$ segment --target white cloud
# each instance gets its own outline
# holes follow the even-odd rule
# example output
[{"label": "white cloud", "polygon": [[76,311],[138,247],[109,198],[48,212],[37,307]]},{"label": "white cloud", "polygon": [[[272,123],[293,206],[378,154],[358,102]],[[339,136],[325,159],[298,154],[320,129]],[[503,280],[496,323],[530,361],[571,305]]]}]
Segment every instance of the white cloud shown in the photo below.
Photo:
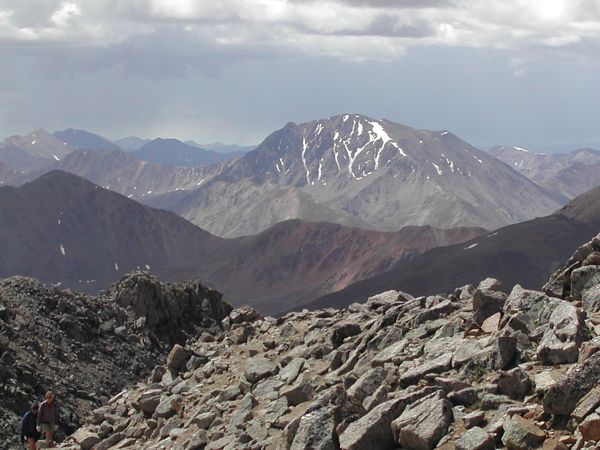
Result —
[{"label": "white cloud", "polygon": [[213,2],[189,0],[72,0],[42,0],[42,7],[33,8],[30,1],[14,0],[0,0],[0,44],[17,42],[77,46],[105,46],[152,33],[167,27],[179,27],[193,34],[206,45],[272,48],[280,52],[303,52],[355,60],[395,60],[409,47],[440,45],[444,46],[494,48],[533,52],[542,49],[568,49],[600,40],[600,0],[434,0],[424,1],[354,0],[222,0]]}]

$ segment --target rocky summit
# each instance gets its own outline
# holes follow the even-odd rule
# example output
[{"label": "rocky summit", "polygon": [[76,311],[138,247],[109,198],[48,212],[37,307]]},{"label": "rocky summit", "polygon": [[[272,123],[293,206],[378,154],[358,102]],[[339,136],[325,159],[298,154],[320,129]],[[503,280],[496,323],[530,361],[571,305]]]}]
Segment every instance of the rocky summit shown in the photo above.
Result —
[{"label": "rocky summit", "polygon": [[[402,449],[543,449],[597,448],[600,437],[600,328],[600,234],[577,250],[567,264],[553,275],[541,292],[508,286],[488,277],[477,285],[462,286],[451,293],[416,298],[404,292],[388,291],[341,310],[331,309],[295,312],[279,318],[263,317],[249,306],[231,311],[211,333],[203,333],[181,345],[174,345],[148,378],[120,392],[89,414],[86,424],[59,445],[64,449],[229,449],[343,450]],[[138,289],[132,307],[143,301],[145,291]]]},{"label": "rocky summit", "polygon": [[[204,287],[198,282],[167,284],[145,274],[135,273],[127,276],[99,296],[94,297],[46,287],[31,278],[17,277],[0,280],[0,448],[12,447],[17,444],[19,417],[28,410],[31,400],[41,399],[47,390],[53,390],[56,394],[61,420],[56,436],[59,440],[66,434],[72,433],[92,410],[106,403],[112,395],[148,374],[163,359],[162,355],[176,344],[185,344],[188,337],[215,329],[231,310],[229,305],[221,301],[220,294]],[[196,359],[201,362],[209,361],[205,355]]]}]

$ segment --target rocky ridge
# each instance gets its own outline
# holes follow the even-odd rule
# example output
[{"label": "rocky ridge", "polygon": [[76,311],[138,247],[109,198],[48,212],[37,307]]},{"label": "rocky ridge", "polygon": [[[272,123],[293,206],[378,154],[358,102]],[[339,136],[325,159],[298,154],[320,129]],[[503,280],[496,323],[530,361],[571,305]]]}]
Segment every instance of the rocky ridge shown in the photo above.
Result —
[{"label": "rocky ridge", "polygon": [[527,290],[518,285],[507,291],[498,280],[487,278],[477,285],[462,286],[449,294],[415,298],[403,292],[389,291],[342,310],[331,309],[295,312],[278,319],[263,316],[247,306],[234,310],[221,322],[222,332],[175,346],[147,380],[111,398],[107,404],[93,411],[86,426],[76,431],[60,448],[79,449],[282,449],[458,449],[597,448],[600,435],[600,337],[599,293],[600,285],[600,234],[576,251],[566,266],[554,274],[542,291]]},{"label": "rocky ridge", "polygon": [[72,432],[91,410],[106,402],[113,395],[126,386],[149,374],[151,369],[162,360],[162,355],[176,343],[184,344],[189,337],[196,337],[202,332],[214,331],[231,310],[230,306],[220,300],[220,294],[206,288],[198,282],[174,283],[163,283],[143,273],[135,273],[127,276],[97,297],[93,297],[45,287],[35,280],[18,276],[0,281],[0,448],[7,448],[15,443],[19,416],[29,409],[29,403],[34,399],[40,399],[47,389],[55,390],[62,420],[57,436]]}]

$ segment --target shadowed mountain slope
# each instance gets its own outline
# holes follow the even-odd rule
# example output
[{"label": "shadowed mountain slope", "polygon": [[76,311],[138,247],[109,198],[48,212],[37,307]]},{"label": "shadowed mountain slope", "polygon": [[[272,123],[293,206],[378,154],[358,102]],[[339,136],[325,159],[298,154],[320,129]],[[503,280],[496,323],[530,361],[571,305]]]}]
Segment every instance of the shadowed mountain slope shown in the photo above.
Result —
[{"label": "shadowed mountain slope", "polygon": [[556,214],[505,227],[458,245],[433,249],[408,261],[400,263],[389,271],[351,285],[340,291],[325,296],[310,303],[307,307],[314,308],[347,306],[352,303],[365,301],[368,297],[382,291],[394,289],[408,292],[414,295],[426,295],[442,291],[449,292],[457,286],[476,283],[487,276],[496,278],[509,285],[518,283],[528,288],[540,288],[549,275],[559,267],[563,260],[567,259],[573,248],[577,247],[597,233],[600,222],[600,189],[594,189],[572,201]]},{"label": "shadowed mountain slope", "polygon": [[259,235],[233,239],[224,239],[214,236],[172,213],[147,207],[116,193],[103,189],[80,177],[62,171],[54,171],[18,188],[0,187],[0,277],[19,275],[33,276],[47,283],[60,283],[66,287],[92,292],[119,278],[125,273],[139,269],[149,271],[168,280],[197,278],[223,290],[228,301],[237,304],[252,302],[264,310],[278,311],[302,304],[314,298],[385,270],[397,263],[436,246],[462,242],[480,234],[485,230],[471,228],[440,230],[429,227],[413,227],[394,232],[376,232],[323,223],[305,223],[297,220],[281,223]]}]

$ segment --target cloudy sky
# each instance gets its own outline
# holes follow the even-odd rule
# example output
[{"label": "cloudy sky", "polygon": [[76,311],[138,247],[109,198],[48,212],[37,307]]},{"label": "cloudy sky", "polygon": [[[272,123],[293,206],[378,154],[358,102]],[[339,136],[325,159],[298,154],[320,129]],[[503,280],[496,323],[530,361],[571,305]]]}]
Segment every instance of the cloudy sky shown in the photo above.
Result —
[{"label": "cloudy sky", "polygon": [[509,143],[548,144],[576,141],[600,141],[600,0],[85,0],[0,0],[0,135],[21,134],[38,127],[52,131],[69,127],[87,129],[114,138],[135,134],[144,137],[171,136],[205,142],[256,143],[289,121],[300,122],[352,111],[421,128],[448,129],[475,144]]}]

